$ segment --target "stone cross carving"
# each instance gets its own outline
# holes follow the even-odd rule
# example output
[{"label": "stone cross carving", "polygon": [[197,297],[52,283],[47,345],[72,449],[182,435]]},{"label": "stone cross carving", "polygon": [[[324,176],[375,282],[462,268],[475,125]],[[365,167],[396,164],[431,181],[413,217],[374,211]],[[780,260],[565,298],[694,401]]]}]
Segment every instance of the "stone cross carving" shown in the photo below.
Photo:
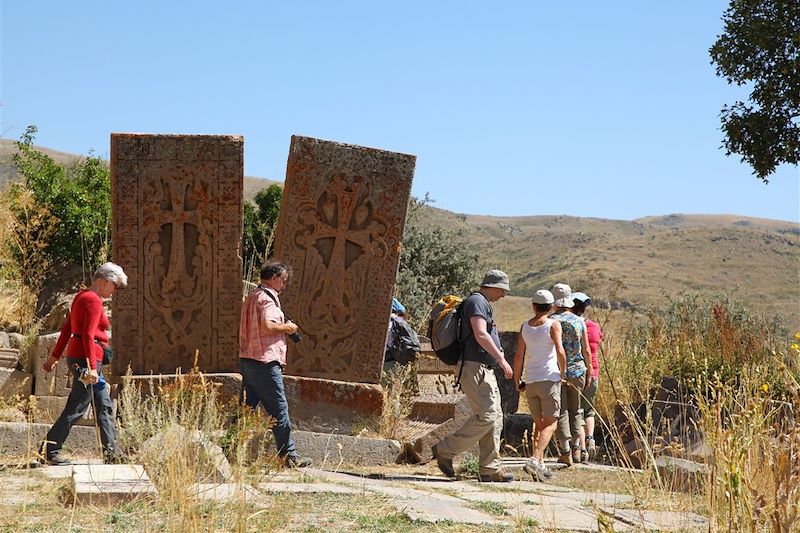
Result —
[{"label": "stone cross carving", "polygon": [[170,181],[165,185],[168,187],[171,200],[171,209],[167,210],[160,207],[155,222],[157,226],[171,225],[171,248],[169,256],[170,260],[165,280],[165,288],[179,287],[182,296],[190,294],[191,288],[191,281],[187,267],[186,246],[184,227],[187,223],[201,229],[201,215],[197,209],[185,210],[184,206],[188,198],[187,185],[183,183],[179,184],[174,181]]},{"label": "stone cross carving", "polygon": [[304,336],[303,342],[290,346],[286,371],[293,375],[367,383],[379,383],[392,294],[399,261],[400,246],[415,162],[414,156],[300,137],[293,137],[276,240],[274,256],[288,261],[294,270],[294,277],[281,294],[282,305],[299,325]]},{"label": "stone cross carving", "polygon": [[111,134],[111,159],[113,218],[113,260],[121,265],[129,275],[129,287],[116,293],[113,300],[113,342],[116,354],[113,363],[114,373],[124,373],[129,364],[134,374],[174,373],[177,367],[189,370],[196,360],[201,370],[207,373],[233,371],[238,368],[238,330],[241,301],[242,262],[241,257],[243,154],[242,137],[217,136]]}]

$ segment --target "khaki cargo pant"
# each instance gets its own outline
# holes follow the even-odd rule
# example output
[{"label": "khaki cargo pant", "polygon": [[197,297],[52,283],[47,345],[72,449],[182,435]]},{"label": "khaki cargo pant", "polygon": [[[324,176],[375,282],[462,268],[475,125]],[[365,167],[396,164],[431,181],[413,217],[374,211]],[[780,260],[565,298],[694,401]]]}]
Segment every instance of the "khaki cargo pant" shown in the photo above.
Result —
[{"label": "khaki cargo pant", "polygon": [[497,472],[501,466],[499,455],[503,418],[499,389],[494,371],[481,363],[470,361],[465,361],[456,366],[456,376],[461,371],[460,383],[470,407],[472,415],[461,428],[441,441],[436,445],[439,456],[444,459],[450,459],[472,447],[476,441],[479,445],[479,474],[486,475]]}]

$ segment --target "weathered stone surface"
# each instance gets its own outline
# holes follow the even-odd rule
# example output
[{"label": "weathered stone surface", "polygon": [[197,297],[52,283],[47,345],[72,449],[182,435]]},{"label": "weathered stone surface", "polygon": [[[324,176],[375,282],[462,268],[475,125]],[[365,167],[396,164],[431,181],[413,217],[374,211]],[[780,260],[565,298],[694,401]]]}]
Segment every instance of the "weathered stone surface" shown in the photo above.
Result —
[{"label": "weathered stone surface", "polygon": [[19,333],[13,332],[7,334],[9,338],[9,347],[20,350],[24,342],[24,336]]},{"label": "weathered stone surface", "polygon": [[[399,442],[395,440],[313,432],[305,431],[293,431],[292,436],[300,456],[314,459],[314,465],[320,468],[335,468],[340,465],[378,466],[395,464],[402,447]],[[274,445],[270,450],[274,453]]]},{"label": "weathered stone surface", "polygon": [[529,456],[532,451],[533,423],[532,415],[521,413],[505,414],[502,438],[504,443],[503,452],[508,453],[515,449],[517,454],[525,456]]},{"label": "weathered stone surface", "polygon": [[[446,421],[437,425],[432,425],[418,434],[403,438],[403,442],[413,442],[412,448],[414,457],[418,462],[425,462],[431,459],[431,446],[457,430],[461,427],[472,414],[466,398],[462,394],[455,404],[455,412],[453,417]],[[478,449],[477,441],[474,447],[466,452],[475,454]],[[456,461],[460,460],[464,453],[454,458]]]},{"label": "weathered stone surface", "polygon": [[299,429],[329,433],[334,432],[348,434],[356,422],[376,425],[381,415],[383,403],[383,394],[380,385],[318,379],[284,375],[284,384],[292,424]]},{"label": "weathered stone surface", "polygon": [[0,349],[6,348],[10,348],[12,347],[8,333],[4,331],[0,331]]},{"label": "weathered stone surface", "polygon": [[287,372],[292,375],[356,382],[379,383],[392,295],[399,261],[400,247],[415,164],[415,156],[303,137],[292,136],[283,197],[276,235],[274,256],[287,260],[294,268],[294,280],[284,289],[281,299],[288,313],[299,324],[304,340],[289,347]]},{"label": "weathered stone surface", "polygon": [[42,321],[40,332],[47,333],[58,332],[64,323],[69,312],[76,293],[63,295],[58,298],[49,312]]},{"label": "weathered stone surface", "polygon": [[12,369],[16,368],[19,361],[19,350],[10,348],[0,348],[0,368]]},{"label": "weathered stone surface", "polygon": [[[0,422],[0,454],[7,456],[20,456],[35,455],[38,451],[38,447],[50,428],[50,424],[32,423],[34,424],[11,422]],[[94,427],[74,426],[64,446],[65,451],[77,450],[84,454],[99,453],[99,446]]]},{"label": "weathered stone surface", "polygon": [[42,365],[47,359],[51,353],[58,339],[59,333],[50,334],[39,336],[33,347],[33,371],[35,375],[35,386],[34,391],[37,396],[68,396],[72,386],[72,373],[68,367],[66,357],[62,357],[57,364],[53,371],[47,373],[43,370]]},{"label": "weathered stone surface", "polygon": [[258,491],[243,483],[197,483],[189,487],[188,491],[188,495],[200,500],[208,501],[227,502],[240,502],[245,501],[249,503],[255,502],[262,498]]},{"label": "weathered stone surface", "polygon": [[[519,393],[512,379],[507,379],[500,368],[497,365],[494,370],[501,398],[501,407],[504,415],[512,414],[517,412],[519,401]],[[500,339],[506,360],[513,369],[518,334],[518,331],[499,332]]]},{"label": "weathered stone surface", "polygon": [[122,386],[138,386],[145,396],[152,393],[157,394],[161,388],[175,385],[178,380],[188,385],[195,380],[203,379],[206,383],[211,383],[215,385],[219,400],[224,403],[239,400],[242,383],[242,375],[237,373],[212,373],[199,375],[191,374],[165,374],[143,375],[125,375],[120,377]]},{"label": "weathered stone surface", "polygon": [[692,492],[698,492],[702,490],[709,473],[705,465],[687,460],[673,457],[662,457],[655,458],[655,464],[664,487],[671,491]]},{"label": "weathered stone surface", "polygon": [[[34,421],[40,423],[53,424],[63,411],[67,401],[67,397],[59,396],[38,396],[36,399],[36,410],[34,416]],[[82,418],[78,420],[77,425],[90,426],[95,427],[95,420],[93,407],[91,404],[87,409]],[[112,416],[116,418],[116,412],[117,404],[116,400],[112,400]]]},{"label": "weathered stone surface", "polygon": [[114,261],[124,267],[129,277],[129,287],[114,296],[112,322],[115,333],[114,374],[122,375],[129,364],[134,374],[174,373],[177,367],[187,370],[193,366],[197,354],[197,364],[203,372],[232,372],[238,367],[238,330],[241,301],[240,287],[242,272],[241,247],[242,216],[243,138],[238,136],[150,135],[114,133],[111,137],[111,173],[112,181]]},{"label": "weathered stone surface", "polygon": [[157,491],[144,468],[140,465],[123,464],[125,465],[74,465],[72,476],[73,490],[76,503],[89,505],[111,504],[129,501],[155,495]]},{"label": "weathered stone surface", "polygon": [[156,474],[159,470],[160,466],[166,463],[171,455],[177,453],[185,454],[192,469],[196,472],[198,482],[225,482],[232,477],[231,467],[220,446],[216,445],[198,430],[188,430],[180,426],[172,425],[145,441],[140,450],[139,457]]},{"label": "weathered stone surface", "polygon": [[17,395],[24,398],[30,396],[33,390],[33,374],[8,368],[0,368],[0,397],[9,397]]},{"label": "weathered stone surface", "polygon": [[707,520],[703,517],[687,511],[657,511],[634,509],[611,509],[601,508],[610,516],[634,527],[638,530],[653,531],[698,531],[702,528],[707,527]]}]

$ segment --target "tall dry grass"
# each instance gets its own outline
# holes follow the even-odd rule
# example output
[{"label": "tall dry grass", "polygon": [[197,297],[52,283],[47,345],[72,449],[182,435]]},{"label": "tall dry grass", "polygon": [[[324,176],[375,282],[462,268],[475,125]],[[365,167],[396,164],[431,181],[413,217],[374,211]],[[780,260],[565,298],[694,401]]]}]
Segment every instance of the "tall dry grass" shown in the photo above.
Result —
[{"label": "tall dry grass", "polygon": [[[270,420],[258,412],[253,412],[234,401],[225,404],[220,401],[217,386],[196,369],[168,383],[158,385],[151,381],[145,387],[130,385],[124,386],[120,395],[120,410],[122,414],[120,442],[129,457],[144,466],[158,490],[155,506],[159,516],[158,529],[169,531],[204,531],[213,523],[225,524],[225,530],[246,531],[249,518],[256,511],[251,502],[258,493],[254,486],[276,472],[279,463],[274,454],[265,451],[271,441]],[[203,485],[225,482],[232,494],[229,500],[215,506],[202,499]]]},{"label": "tall dry grass", "polygon": [[[697,484],[684,488],[703,496],[693,500],[694,510],[708,516],[708,531],[795,531],[800,525],[800,429],[796,418],[800,403],[800,333],[792,342],[777,322],[751,312],[746,306],[726,298],[706,299],[684,296],[666,299],[662,308],[644,314],[626,313],[624,322],[610,315],[620,312],[593,309],[594,317],[607,324],[610,320],[622,325],[606,335],[601,356],[601,389],[597,399],[599,432],[606,435],[604,450],[608,459],[620,465],[640,468],[643,475],[631,476],[631,489],[639,501],[669,509],[685,509],[685,501],[673,492],[682,485],[655,465],[659,456],[688,457],[706,467],[697,476]],[[678,398],[658,392],[663,380],[670,377]],[[669,417],[660,417],[668,409],[672,410]],[[685,448],[693,443],[697,444],[693,450]]]}]

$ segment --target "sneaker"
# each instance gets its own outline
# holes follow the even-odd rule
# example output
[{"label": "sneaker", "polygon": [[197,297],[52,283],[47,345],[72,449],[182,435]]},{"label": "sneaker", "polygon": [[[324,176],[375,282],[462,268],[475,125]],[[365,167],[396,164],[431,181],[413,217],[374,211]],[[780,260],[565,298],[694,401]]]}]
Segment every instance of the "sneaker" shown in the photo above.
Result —
[{"label": "sneaker", "polygon": [[590,459],[594,459],[596,454],[596,449],[597,451],[595,440],[593,436],[587,436],[586,439],[587,450]]},{"label": "sneaker", "polygon": [[311,466],[313,464],[313,460],[306,458],[300,458],[295,455],[290,455],[285,458],[284,463],[285,468],[303,468]]},{"label": "sneaker", "polygon": [[587,450],[586,449],[582,449],[581,451],[580,449],[580,463],[583,464],[588,464],[589,462],[589,454]]},{"label": "sneaker", "polygon": [[564,464],[567,466],[572,466],[573,462],[572,461],[572,457],[571,452],[567,451],[562,453],[559,456],[557,461],[562,464]]},{"label": "sneaker", "polygon": [[59,452],[55,452],[47,456],[45,463],[50,466],[64,466],[72,464],[70,460],[66,458]]},{"label": "sneaker", "polygon": [[481,482],[510,482],[514,481],[514,476],[510,474],[501,469],[497,471],[490,474],[479,474],[477,479]]},{"label": "sneaker", "polygon": [[438,453],[437,446],[433,444],[432,448],[433,458],[436,459],[437,465],[440,470],[445,476],[450,477],[455,477],[455,473],[452,461],[452,459],[445,459],[440,457]]},{"label": "sneaker", "polygon": [[545,482],[552,478],[552,473],[543,463],[529,461],[524,465],[523,469],[526,473],[530,474],[534,481]]}]

